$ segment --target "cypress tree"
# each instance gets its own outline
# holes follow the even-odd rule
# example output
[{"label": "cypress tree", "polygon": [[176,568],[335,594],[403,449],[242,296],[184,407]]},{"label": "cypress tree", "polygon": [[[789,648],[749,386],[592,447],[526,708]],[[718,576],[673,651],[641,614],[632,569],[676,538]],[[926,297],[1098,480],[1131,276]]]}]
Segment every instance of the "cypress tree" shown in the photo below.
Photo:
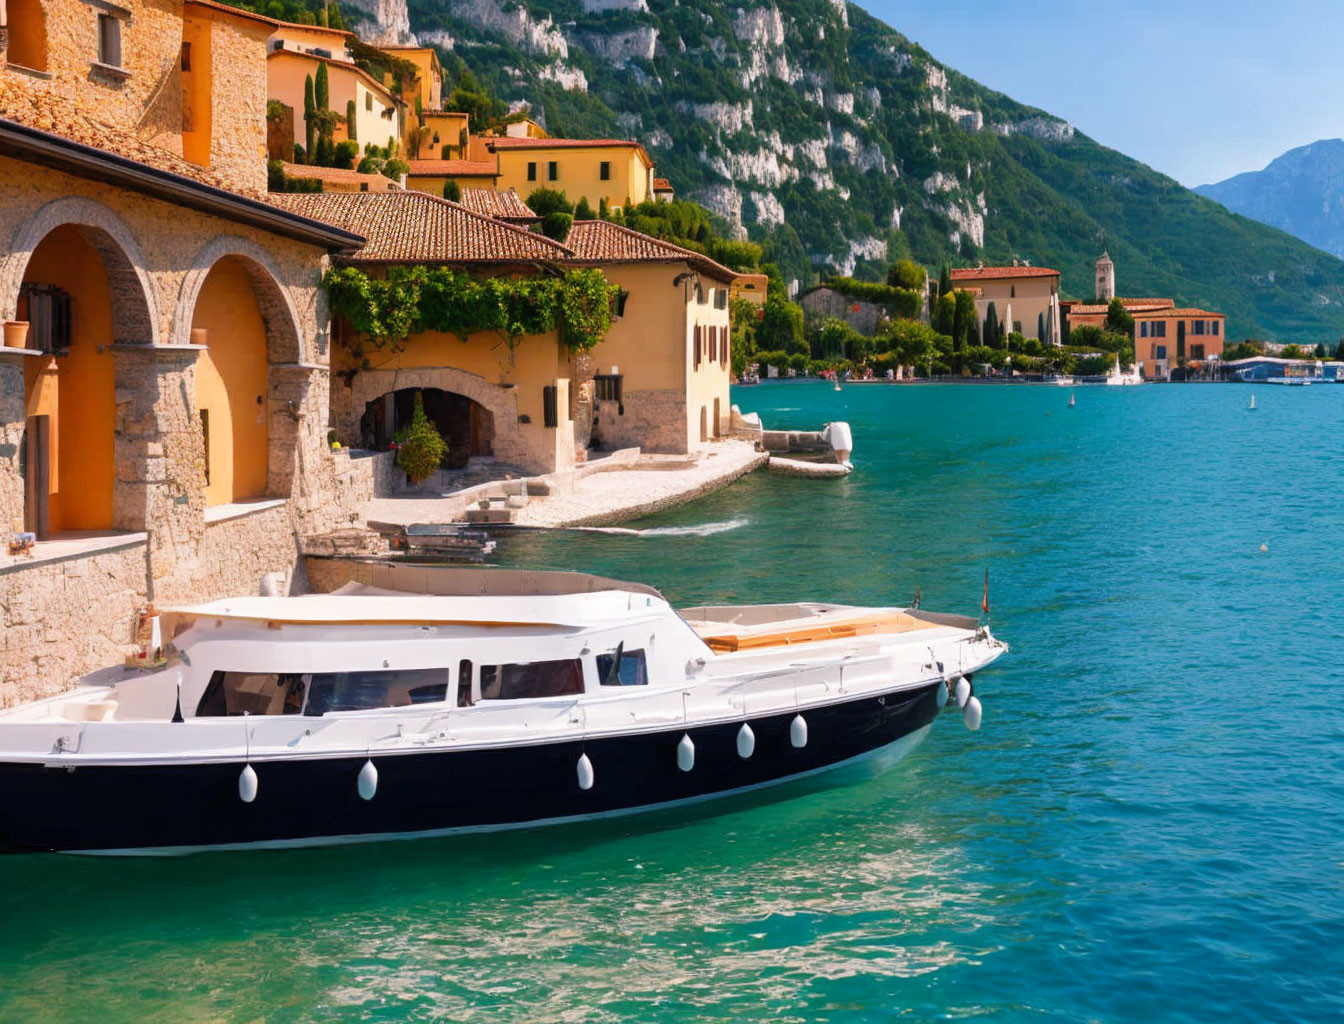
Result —
[{"label": "cypress tree", "polygon": [[991,300],[987,309],[984,327],[984,344],[992,348],[1000,348],[999,325],[997,312],[995,304]]},{"label": "cypress tree", "polygon": [[940,272],[938,286],[938,298],[950,293],[952,289],[949,265],[945,262],[942,266]]},{"label": "cypress tree", "polygon": [[316,108],[320,110],[329,110],[329,74],[326,61],[320,63],[316,73],[314,97]]},{"label": "cypress tree", "polygon": [[316,106],[314,96],[314,84],[312,75],[307,75],[305,82],[304,105],[304,116],[306,140],[305,145],[305,153],[308,161],[312,163],[314,159],[316,126]]},{"label": "cypress tree", "polygon": [[1045,324],[1045,317],[1043,312],[1038,313],[1037,338],[1044,344],[1048,343],[1047,340]]},{"label": "cypress tree", "polygon": [[347,135],[349,140],[353,141],[357,141],[356,125],[356,107],[354,99],[347,101],[346,115],[347,117]]}]

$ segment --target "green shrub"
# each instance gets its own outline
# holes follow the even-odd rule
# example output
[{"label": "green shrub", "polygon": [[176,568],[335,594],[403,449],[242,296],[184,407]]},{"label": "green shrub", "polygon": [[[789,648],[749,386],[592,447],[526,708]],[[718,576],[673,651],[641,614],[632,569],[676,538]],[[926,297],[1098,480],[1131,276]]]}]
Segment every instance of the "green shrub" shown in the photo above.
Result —
[{"label": "green shrub", "polygon": [[435,424],[426,416],[423,406],[422,393],[417,391],[414,401],[414,408],[411,422],[396,433],[397,448],[396,464],[417,484],[427,478],[440,467],[448,452],[448,445],[439,433]]},{"label": "green shrub", "polygon": [[556,210],[542,216],[540,227],[542,234],[562,243],[568,235],[574,219],[573,214],[567,212]]},{"label": "green shrub", "polygon": [[445,182],[443,190],[443,198],[447,199],[454,202],[460,202],[461,198],[461,189],[457,182],[449,180]]}]

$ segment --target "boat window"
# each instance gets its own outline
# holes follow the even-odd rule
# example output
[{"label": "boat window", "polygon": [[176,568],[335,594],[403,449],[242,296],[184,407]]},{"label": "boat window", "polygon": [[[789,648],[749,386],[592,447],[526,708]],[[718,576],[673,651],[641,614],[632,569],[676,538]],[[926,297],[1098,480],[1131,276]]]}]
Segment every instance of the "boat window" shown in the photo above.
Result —
[{"label": "boat window", "polygon": [[500,700],[564,696],[581,694],[584,690],[581,660],[577,659],[501,665],[482,665],[480,671],[480,695],[482,700]]},{"label": "boat window", "polygon": [[444,701],[447,696],[449,671],[445,668],[409,670],[359,670],[347,672],[314,674],[309,677],[308,696],[303,714],[310,716],[319,716],[329,712],[354,711],[405,706]]},{"label": "boat window", "polygon": [[301,713],[303,703],[303,676],[295,674],[255,673],[229,672],[220,670],[213,673],[196,709],[196,717],[220,717],[244,715],[280,715]]},{"label": "boat window", "polygon": [[472,689],[472,673],[473,665],[470,660],[460,661],[459,672],[457,702],[458,707],[468,707],[474,704]]},{"label": "boat window", "polygon": [[619,686],[635,686],[648,684],[648,679],[645,655],[644,650],[623,650],[621,656],[619,668],[614,674],[612,673],[615,651],[596,655],[598,678],[602,685]]}]

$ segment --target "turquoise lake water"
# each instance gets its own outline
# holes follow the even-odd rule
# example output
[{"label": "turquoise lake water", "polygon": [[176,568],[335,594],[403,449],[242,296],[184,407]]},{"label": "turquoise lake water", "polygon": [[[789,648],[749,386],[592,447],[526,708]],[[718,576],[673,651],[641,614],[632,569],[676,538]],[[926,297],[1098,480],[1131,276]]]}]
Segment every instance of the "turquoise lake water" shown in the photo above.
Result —
[{"label": "turquoise lake water", "polygon": [[733,399],[774,425],[811,429],[837,418],[854,426],[856,473],[840,483],[754,475],[724,492],[645,523],[643,536],[525,535],[500,545],[511,563],[580,568],[658,585],[677,603],[805,598],[902,604],[921,586],[925,608],[975,613],[988,565],[995,631],[1014,646],[1011,655],[976,679],[986,723],[975,735],[946,713],[923,745],[892,771],[836,789],[790,791],[788,798],[508,835],[280,853],[209,855],[161,861],[16,858],[0,859],[0,1020],[870,1021],[985,1018],[997,1021],[1336,1021],[1344,1017],[1344,732],[1339,663],[1344,646],[1344,387],[1256,388],[1222,385],[1079,388],[1071,411],[1066,388],[829,386],[791,381],[741,390]]}]

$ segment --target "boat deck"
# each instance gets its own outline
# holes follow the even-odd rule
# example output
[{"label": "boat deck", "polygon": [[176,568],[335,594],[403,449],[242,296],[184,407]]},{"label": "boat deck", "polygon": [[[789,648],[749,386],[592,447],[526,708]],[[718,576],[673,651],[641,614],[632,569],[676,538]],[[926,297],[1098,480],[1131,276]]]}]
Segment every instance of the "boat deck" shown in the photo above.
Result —
[{"label": "boat deck", "polygon": [[899,609],[879,609],[813,604],[744,606],[702,607],[682,610],[683,617],[707,645],[718,654],[883,634],[898,634],[938,628],[940,624]]}]

